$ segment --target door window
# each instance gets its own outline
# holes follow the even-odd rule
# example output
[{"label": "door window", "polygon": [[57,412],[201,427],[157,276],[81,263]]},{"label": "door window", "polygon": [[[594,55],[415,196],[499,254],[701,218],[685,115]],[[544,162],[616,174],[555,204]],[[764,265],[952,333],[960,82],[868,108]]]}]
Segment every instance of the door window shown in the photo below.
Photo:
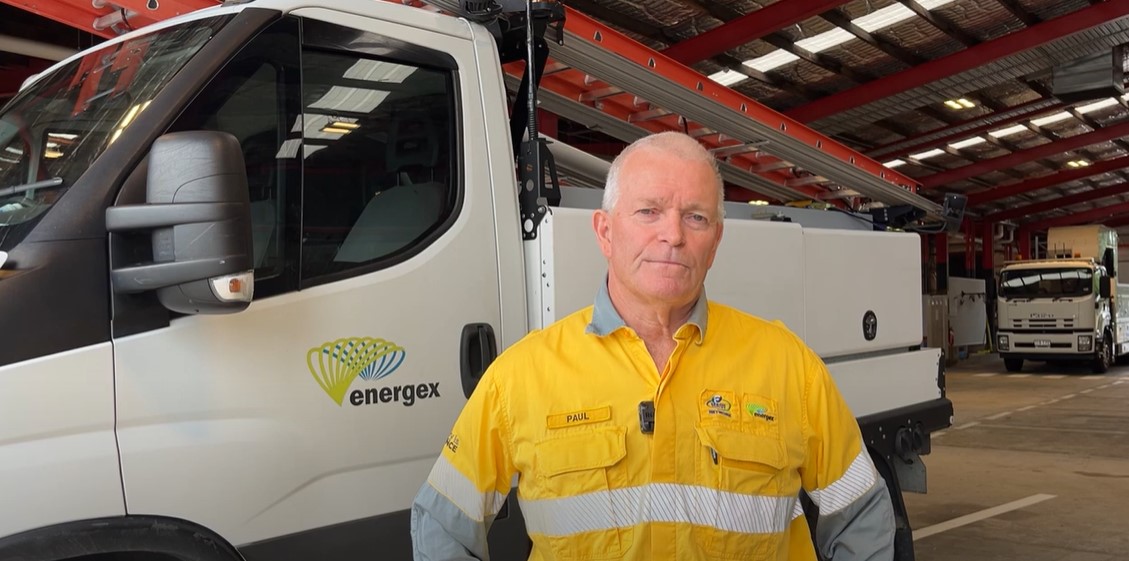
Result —
[{"label": "door window", "polygon": [[439,234],[453,214],[457,201],[453,72],[409,63],[307,48],[303,53],[303,187],[302,272],[303,284],[315,284],[369,271],[396,263],[419,251]]}]

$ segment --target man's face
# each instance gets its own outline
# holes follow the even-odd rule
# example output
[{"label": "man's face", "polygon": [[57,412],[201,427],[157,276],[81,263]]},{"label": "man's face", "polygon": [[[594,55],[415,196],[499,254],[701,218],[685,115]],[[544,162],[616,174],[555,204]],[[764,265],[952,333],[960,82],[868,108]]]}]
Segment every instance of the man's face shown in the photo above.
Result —
[{"label": "man's face", "polygon": [[609,288],[622,290],[638,303],[679,306],[691,303],[696,299],[716,253],[722,235],[722,221],[718,214],[719,197],[712,168],[705,162],[684,160],[654,149],[644,149],[630,155],[621,168],[618,200],[611,211],[600,210],[595,213],[593,223],[601,249],[609,264]]}]

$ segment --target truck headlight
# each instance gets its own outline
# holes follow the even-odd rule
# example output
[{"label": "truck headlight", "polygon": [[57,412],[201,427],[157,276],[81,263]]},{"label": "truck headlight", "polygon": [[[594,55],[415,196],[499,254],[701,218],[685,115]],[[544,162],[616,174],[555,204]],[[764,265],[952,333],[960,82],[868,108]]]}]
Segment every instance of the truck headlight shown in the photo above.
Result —
[{"label": "truck headlight", "polygon": [[1079,335],[1077,343],[1078,351],[1081,352],[1088,352],[1093,350],[1093,335],[1086,334],[1088,335]]},{"label": "truck headlight", "polygon": [[1004,351],[1009,351],[1009,335],[998,335],[998,341],[997,345],[999,350]]}]

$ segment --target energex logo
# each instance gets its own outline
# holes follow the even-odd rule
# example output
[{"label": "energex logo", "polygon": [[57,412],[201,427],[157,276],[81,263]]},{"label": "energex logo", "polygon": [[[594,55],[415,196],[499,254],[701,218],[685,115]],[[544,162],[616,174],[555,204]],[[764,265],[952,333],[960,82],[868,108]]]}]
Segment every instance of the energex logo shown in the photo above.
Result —
[{"label": "energex logo", "polygon": [[[354,406],[371,405],[396,402],[408,407],[415,405],[420,400],[440,396],[437,382],[403,385],[371,385],[391,375],[406,361],[406,350],[393,342],[378,338],[363,337],[340,339],[326,343],[307,351],[307,365],[315,380],[331,399],[339,405],[343,405],[347,395],[349,404]],[[354,388],[355,383],[364,386]]]}]

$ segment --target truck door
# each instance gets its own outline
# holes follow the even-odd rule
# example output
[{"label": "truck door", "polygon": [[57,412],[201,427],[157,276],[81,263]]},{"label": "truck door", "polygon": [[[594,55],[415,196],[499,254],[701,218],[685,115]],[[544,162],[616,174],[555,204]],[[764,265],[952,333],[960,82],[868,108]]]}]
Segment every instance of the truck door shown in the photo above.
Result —
[{"label": "truck door", "polygon": [[[222,130],[241,140],[251,192],[256,268],[255,299],[246,311],[230,315],[169,316],[165,325],[147,326],[158,309],[122,303],[114,338],[119,443],[128,512],[178,517],[209,527],[238,547],[247,559],[410,559],[408,510],[465,400],[460,374],[460,348],[480,344],[500,320],[498,272],[489,176],[486,167],[467,164],[486,160],[483,145],[459,136],[465,131],[483,130],[473,50],[466,38],[317,9],[318,19],[348,21],[352,27],[289,16],[259,36],[217,75],[174,125],[174,130]],[[356,28],[368,24],[380,33]]]}]

